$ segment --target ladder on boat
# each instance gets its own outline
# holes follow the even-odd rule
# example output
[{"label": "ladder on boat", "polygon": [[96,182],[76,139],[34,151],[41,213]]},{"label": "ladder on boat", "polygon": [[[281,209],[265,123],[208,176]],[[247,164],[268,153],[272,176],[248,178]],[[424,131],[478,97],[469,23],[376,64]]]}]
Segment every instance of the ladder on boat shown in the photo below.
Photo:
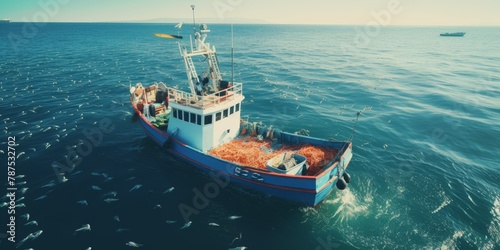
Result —
[{"label": "ladder on boat", "polygon": [[197,74],[196,71],[192,58],[185,53],[185,48],[184,51],[185,54],[184,57],[186,61],[187,70],[190,86],[191,93],[196,94],[195,90],[194,85],[198,80]]},{"label": "ladder on boat", "polygon": [[211,73],[212,74],[211,77],[215,82],[217,82],[222,79],[218,64],[218,61],[215,53],[213,52],[214,53],[209,53],[209,55],[210,65],[213,70]]}]

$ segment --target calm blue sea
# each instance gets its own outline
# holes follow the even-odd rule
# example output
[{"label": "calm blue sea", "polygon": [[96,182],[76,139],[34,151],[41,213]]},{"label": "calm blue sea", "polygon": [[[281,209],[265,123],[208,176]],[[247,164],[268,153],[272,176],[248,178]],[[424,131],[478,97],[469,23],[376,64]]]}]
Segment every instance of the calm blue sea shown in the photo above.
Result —
[{"label": "calm blue sea", "polygon": [[[51,23],[38,26],[22,23],[0,25],[0,156],[1,197],[7,190],[8,136],[15,136],[15,165],[17,178],[16,239],[18,243],[32,232],[44,230],[38,238],[27,241],[17,249],[128,249],[127,242],[142,244],[142,249],[226,249],[244,246],[250,249],[500,249],[500,165],[498,159],[500,124],[500,27],[388,27],[366,31],[362,26],[234,25],[234,79],[244,84],[243,114],[252,121],[259,121],[290,132],[306,129],[314,137],[344,139],[351,137],[357,112],[362,111],[354,136],[354,157],[347,169],[353,179],[345,191],[334,190],[317,208],[307,208],[252,193],[232,185],[219,191],[216,196],[190,216],[191,226],[180,230],[185,222],[179,209],[181,203],[191,207],[198,191],[212,181],[209,177],[164,153],[148,138],[134,118],[128,100],[130,84],[162,81],[171,86],[186,87],[184,68],[175,41],[153,37],[152,32],[177,34],[173,24],[107,24]],[[207,40],[217,46],[220,65],[228,80],[231,76],[231,30],[229,25],[208,25],[212,32]],[[85,150],[73,172],[66,174],[67,181],[60,184],[52,166],[55,161],[67,166],[67,154],[78,148]],[[9,220],[8,207],[4,196],[0,210],[0,249],[14,249],[14,244],[6,239]],[[99,137],[96,132],[103,121],[108,121],[113,131]],[[464,37],[440,37],[439,32],[468,32]],[[187,24],[179,34],[186,37],[193,31]],[[74,231],[89,223],[92,231]],[[90,144],[86,134],[92,134],[95,144]],[[129,191],[136,185],[142,185],[136,190]],[[163,193],[173,186],[174,191]]]}]

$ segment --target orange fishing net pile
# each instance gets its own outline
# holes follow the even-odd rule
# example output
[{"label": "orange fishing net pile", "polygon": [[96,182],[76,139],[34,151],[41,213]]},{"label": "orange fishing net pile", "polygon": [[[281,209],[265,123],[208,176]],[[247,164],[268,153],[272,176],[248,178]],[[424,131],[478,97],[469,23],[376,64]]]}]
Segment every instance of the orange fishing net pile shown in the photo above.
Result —
[{"label": "orange fishing net pile", "polygon": [[243,166],[249,166],[263,169],[267,169],[266,162],[270,159],[284,152],[297,151],[296,153],[305,156],[310,167],[307,175],[314,175],[336,155],[336,150],[323,147],[308,145],[296,145],[290,146],[284,145],[278,149],[272,150],[271,147],[271,141],[267,140],[260,141],[252,137],[246,137],[241,139],[236,139],[211,150],[209,154],[231,162],[233,162]]},{"label": "orange fishing net pile", "polygon": [[270,147],[271,141],[260,141],[254,138],[245,138],[243,139],[236,139],[229,142],[211,150],[209,153],[212,155],[228,161],[234,162],[244,166],[249,166],[263,169],[267,169],[266,162],[273,157],[287,151],[281,148],[277,150],[271,150]]},{"label": "orange fishing net pile", "polygon": [[307,175],[313,175],[320,171],[323,166],[330,162],[332,158],[337,154],[337,150],[324,147],[315,146],[307,145],[300,148],[297,152],[297,154],[305,156],[307,158],[306,160],[310,167]]}]

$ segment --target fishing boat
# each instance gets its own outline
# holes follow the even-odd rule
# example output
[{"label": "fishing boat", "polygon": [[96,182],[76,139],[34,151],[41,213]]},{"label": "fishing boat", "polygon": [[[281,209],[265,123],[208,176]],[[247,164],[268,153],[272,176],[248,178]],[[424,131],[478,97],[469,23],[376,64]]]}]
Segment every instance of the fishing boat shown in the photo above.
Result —
[{"label": "fishing boat", "polygon": [[0,23],[9,23],[12,21],[9,19],[0,19]]},{"label": "fishing boat", "polygon": [[[318,205],[334,188],[345,189],[350,180],[346,169],[352,157],[352,138],[348,141],[315,138],[299,133],[291,133],[259,123],[242,120],[243,84],[232,80],[224,80],[220,71],[215,47],[206,42],[209,31],[205,24],[195,29],[191,46],[187,48],[178,42],[179,51],[184,63],[188,83],[184,90],[179,87],[170,87],[162,82],[150,84],[146,86],[140,83],[130,87],[130,101],[142,127],[150,138],[165,151],[215,177],[218,184],[225,180],[262,194],[312,206]],[[199,57],[205,61],[206,70],[199,76],[193,62],[193,57]],[[155,34],[159,37],[165,37],[164,34]]]},{"label": "fishing boat", "polygon": [[441,33],[440,36],[446,36],[457,37],[461,37],[465,35],[467,33],[463,32],[456,32],[454,33]]}]

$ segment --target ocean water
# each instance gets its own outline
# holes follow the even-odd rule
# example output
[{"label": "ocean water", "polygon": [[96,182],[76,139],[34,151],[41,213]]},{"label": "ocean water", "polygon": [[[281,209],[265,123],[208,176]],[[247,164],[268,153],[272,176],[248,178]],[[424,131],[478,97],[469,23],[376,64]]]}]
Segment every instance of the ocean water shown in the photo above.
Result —
[{"label": "ocean water", "polygon": [[[260,121],[286,131],[308,130],[312,136],[345,140],[352,135],[357,111],[363,111],[354,130],[354,157],[347,169],[353,179],[345,191],[334,190],[318,207],[309,208],[256,194],[232,185],[222,188],[189,216],[192,223],[188,228],[180,229],[185,224],[180,205],[194,207],[198,191],[202,191],[212,180],[206,175],[164,153],[145,134],[133,115],[128,100],[128,86],[140,82],[146,84],[162,81],[171,86],[186,87],[184,68],[175,41],[156,38],[151,33],[177,33],[171,24],[105,24],[51,23],[38,26],[21,22],[0,26],[0,103],[1,139],[0,143],[2,195],[7,194],[8,137],[15,137],[15,174],[25,176],[16,179],[17,199],[15,230],[17,244],[31,233],[44,230],[38,238],[26,241],[17,249],[128,249],[127,242],[132,241],[143,245],[141,249],[226,249],[244,246],[255,249],[500,249],[500,166],[497,159],[500,134],[500,86],[500,27],[387,27],[367,32],[360,26],[234,25],[234,79],[244,83],[245,100],[241,110],[251,121]],[[231,34],[229,25],[211,25],[208,41],[217,46],[220,65],[226,79],[231,79]],[[55,162],[67,166],[68,153],[81,149],[74,172],[64,175],[69,180],[60,184],[52,166]],[[15,245],[7,239],[8,205],[0,208],[0,249],[14,249]],[[467,31],[465,37],[439,37],[440,32]],[[74,231],[89,223],[92,231]],[[186,25],[180,35],[188,36],[192,30]],[[28,213],[37,225],[29,224],[24,215]],[[106,202],[106,197],[119,200]]]}]

